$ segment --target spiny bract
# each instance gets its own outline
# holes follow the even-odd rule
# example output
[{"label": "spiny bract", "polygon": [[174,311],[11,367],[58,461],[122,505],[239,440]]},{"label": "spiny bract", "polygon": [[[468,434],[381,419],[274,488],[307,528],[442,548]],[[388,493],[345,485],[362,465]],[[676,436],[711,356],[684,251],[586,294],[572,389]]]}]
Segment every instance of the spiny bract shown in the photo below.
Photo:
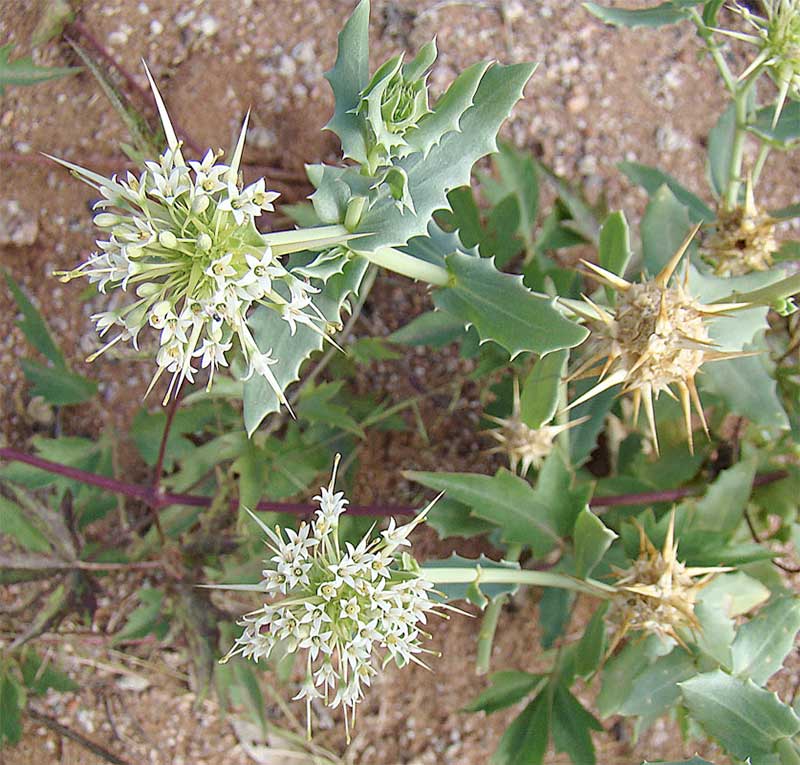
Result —
[{"label": "spiny bract", "polygon": [[615,569],[617,593],[611,599],[607,620],[617,628],[608,652],[609,656],[629,631],[639,631],[671,638],[684,647],[679,630],[700,628],[694,610],[698,594],[717,574],[730,571],[728,567],[688,567],[677,559],[678,542],[674,540],[675,511],[672,510],[662,550],[656,549],[640,525],[640,554],[628,570]]},{"label": "spiny bract", "polygon": [[487,419],[501,426],[484,432],[500,444],[488,450],[489,454],[504,453],[508,458],[511,471],[516,473],[519,468],[519,474],[524,477],[532,466],[538,470],[553,448],[556,437],[561,433],[586,421],[586,417],[574,421],[556,425],[542,425],[537,428],[531,428],[522,420],[519,381],[515,376],[513,383],[513,406],[510,418],[501,418],[486,414],[482,415]]},{"label": "spiny bract", "polygon": [[683,410],[689,447],[693,450],[692,427],[692,405],[707,433],[707,426],[694,378],[705,362],[745,355],[741,352],[720,351],[710,338],[707,321],[729,310],[743,308],[742,304],[702,304],[688,293],[688,268],[681,282],[670,284],[670,280],[698,228],[695,228],[656,277],[640,283],[632,283],[594,264],[583,261],[594,277],[618,291],[617,303],[613,309],[602,308],[585,296],[586,308],[574,308],[585,319],[591,330],[587,355],[570,379],[600,375],[597,384],[570,404],[571,408],[616,385],[622,385],[622,393],[632,393],[635,422],[643,403],[656,451],[658,447],[653,400],[662,392],[676,398],[670,387],[675,386]]}]

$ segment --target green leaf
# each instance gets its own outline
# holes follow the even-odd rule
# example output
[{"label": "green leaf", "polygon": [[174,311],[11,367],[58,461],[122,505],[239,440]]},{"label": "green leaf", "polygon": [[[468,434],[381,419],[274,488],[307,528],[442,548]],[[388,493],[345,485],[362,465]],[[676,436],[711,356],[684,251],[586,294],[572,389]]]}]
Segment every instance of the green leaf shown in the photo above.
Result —
[{"label": "green leaf", "polygon": [[31,396],[40,396],[52,405],[57,406],[75,405],[89,401],[96,395],[98,386],[96,382],[85,377],[68,371],[64,368],[51,367],[30,359],[21,359],[20,363],[26,378],[32,384]]},{"label": "green leaf", "polygon": [[50,660],[43,666],[42,660],[35,651],[28,649],[25,653],[21,666],[24,683],[33,695],[40,695],[51,689],[61,692],[70,692],[79,690],[80,686],[64,673],[56,669]]},{"label": "green leaf", "polygon": [[667,186],[662,186],[651,198],[641,222],[641,231],[644,267],[651,276],[657,274],[666,264],[682,243],[689,231],[689,219],[687,209],[675,196]]},{"label": "green leaf", "polygon": [[713,765],[715,764],[694,755],[690,760],[665,762],[666,761],[653,761],[647,760],[642,763],[642,765]]},{"label": "green leaf", "polygon": [[789,148],[792,144],[800,139],[800,103],[792,100],[786,100],[777,123],[773,128],[773,120],[776,106],[763,107],[756,112],[755,119],[748,127],[750,131],[771,144],[783,149]]},{"label": "green leaf", "polygon": [[[25,704],[25,695],[24,690],[10,671],[10,666],[5,660],[0,667],[0,748],[5,744],[15,745],[21,740],[22,730],[21,714]],[[0,47],[0,53],[4,50]]]},{"label": "green leaf", "polygon": [[34,64],[30,57],[20,57],[13,61],[9,61],[14,45],[10,43],[0,47],[0,95],[4,95],[6,86],[13,85],[27,86],[73,74],[81,70],[79,68],[67,67],[40,67]]},{"label": "green leaf", "polygon": [[697,670],[691,657],[681,647],[677,647],[667,655],[659,658],[635,676],[632,690],[618,710],[620,715],[642,717],[641,729],[649,727],[656,719],[664,714],[681,699],[681,694],[678,683],[687,680],[697,674]]},{"label": "green leaf", "polygon": [[558,639],[562,636],[570,618],[570,609],[574,602],[574,595],[567,590],[553,587],[544,589],[538,603],[538,623],[540,631],[540,643],[543,649],[550,649]]},{"label": "green leaf", "polygon": [[740,462],[726,470],[722,471],[695,506],[695,516],[692,523],[692,530],[705,530],[714,532],[724,538],[730,536],[741,523],[744,510],[749,500],[756,469],[756,462],[752,459]]},{"label": "green leaf", "polygon": [[0,534],[5,534],[11,537],[21,546],[28,551],[42,553],[51,553],[51,547],[46,536],[42,532],[27,516],[23,508],[0,495]]},{"label": "green leaf", "polygon": [[527,253],[534,253],[534,232],[539,205],[539,186],[536,165],[529,153],[517,150],[512,144],[501,143],[499,153],[494,156],[494,163],[500,175],[504,190],[513,194],[518,203],[519,220],[517,229],[524,242]]},{"label": "green leaf", "polygon": [[462,711],[469,712],[483,711],[489,714],[505,708],[520,701],[532,691],[541,680],[541,676],[522,671],[512,670],[507,670],[494,673],[488,677],[492,685],[475,699],[464,707]]},{"label": "green leaf", "polygon": [[692,717],[702,725],[708,734],[714,737],[734,756],[743,760],[773,753],[779,740],[796,735],[800,730],[800,720],[790,708],[779,700],[776,695],[758,687],[750,680],[731,676],[720,670],[715,670],[695,677],[680,684],[685,703]]},{"label": "green leaf", "polygon": [[746,417],[755,423],[769,428],[786,429],[790,423],[778,396],[776,382],[765,366],[764,358],[756,356],[717,361],[705,366],[698,378],[702,390],[715,395],[724,401],[729,413]]},{"label": "green leaf", "polygon": [[427,114],[403,136],[409,146],[400,152],[402,156],[412,152],[420,152],[424,158],[433,147],[439,144],[444,136],[459,129],[459,124],[464,113],[473,105],[476,92],[491,62],[486,61],[475,63],[460,73],[436,103],[432,111]]},{"label": "green leaf", "polygon": [[[597,245],[600,226],[600,222],[597,212],[586,200],[581,191],[575,188],[543,163],[538,162],[538,168],[552,184],[558,193],[558,203],[569,213],[569,219],[562,219],[565,230],[570,231],[577,234],[587,242]],[[537,248],[542,247],[537,241]]]},{"label": "green leaf", "polygon": [[691,221],[696,222],[703,221],[712,222],[716,219],[716,215],[710,207],[692,192],[685,188],[672,176],[660,169],[634,162],[623,161],[616,166],[633,182],[641,186],[652,196],[665,184],[670,189],[678,201],[687,207]]},{"label": "green leaf", "polygon": [[361,0],[338,36],[338,48],[337,57],[333,68],[324,75],[331,86],[335,99],[335,110],[333,116],[325,127],[337,135],[341,141],[343,156],[354,160],[361,164],[367,161],[367,150],[361,119],[355,112],[360,103],[361,93],[369,83],[369,23],[370,5],[369,0]]},{"label": "green leaf", "polygon": [[604,7],[594,2],[583,2],[584,8],[601,20],[608,24],[629,28],[644,27],[657,27],[672,24],[685,20],[687,16],[684,8],[698,4],[701,0],[685,0],[677,2],[664,2],[652,8],[626,10],[622,9]]},{"label": "green leaf", "polygon": [[594,716],[588,712],[569,690],[560,683],[556,688],[553,698],[552,717],[551,725],[553,741],[556,751],[567,753],[570,758],[575,765],[593,765],[596,761],[590,730],[600,731],[604,728]]},{"label": "green leaf", "polygon": [[495,524],[500,528],[503,542],[523,544],[531,547],[535,557],[540,558],[547,554],[560,540],[551,523],[549,508],[538,501],[534,491],[526,481],[501,467],[495,476],[465,473],[439,473],[408,471],[403,476],[439,491],[445,491],[447,496],[470,507],[473,514]]},{"label": "green leaf", "polygon": [[[256,310],[248,320],[248,324],[261,351],[271,350],[278,362],[270,368],[282,391],[299,378],[300,367],[312,353],[322,348],[323,340],[319,333],[304,325],[298,325],[293,337],[288,325],[277,312],[269,308],[263,307]],[[349,295],[358,291],[369,262],[362,258],[355,258],[348,263],[343,272],[332,277],[326,283],[323,292],[315,298],[315,304],[329,322],[339,323],[342,309]],[[281,409],[281,402],[266,380],[256,374],[244,383],[244,420],[247,433],[251,436],[266,416]]]},{"label": "green leaf", "polygon": [[601,560],[612,543],[619,536],[610,529],[586,507],[578,516],[573,534],[575,547],[575,575],[580,578],[586,578]]},{"label": "green leaf", "polygon": [[429,345],[433,348],[440,348],[460,338],[464,335],[463,321],[445,311],[429,311],[415,318],[407,324],[389,335],[388,340],[394,343],[415,346]]},{"label": "green leaf", "polygon": [[468,583],[440,583],[436,585],[437,592],[441,593],[445,601],[465,600],[482,609],[491,601],[499,597],[513,594],[518,589],[518,585],[498,583],[484,584],[480,582],[480,569],[519,569],[519,564],[515,562],[491,560],[483,555],[476,559],[468,559],[454,553],[446,559],[426,561],[426,568],[466,568],[475,569],[475,581]]},{"label": "green leaf", "polygon": [[593,674],[602,666],[603,658],[606,648],[606,629],[605,614],[607,610],[607,604],[603,603],[593,614],[576,648],[575,671],[580,677],[587,677]]},{"label": "green leaf", "polygon": [[718,197],[723,196],[727,185],[736,126],[735,104],[731,102],[727,109],[723,112],[716,124],[709,132],[708,141],[708,158],[707,171],[712,188]]},{"label": "green leaf", "polygon": [[577,345],[585,339],[587,330],[564,317],[552,300],[535,295],[523,286],[522,277],[500,272],[495,267],[491,259],[477,258],[460,253],[453,253],[446,258],[452,285],[437,290],[433,297],[437,307],[461,319],[465,325],[474,325],[483,343],[492,340],[509,352],[512,358],[526,351],[543,354]]},{"label": "green leaf", "polygon": [[445,496],[438,500],[427,516],[426,524],[434,529],[442,539],[449,537],[459,536],[467,538],[490,532],[496,528],[495,524],[480,518],[475,517],[468,506],[446,496]]},{"label": "green leaf", "polygon": [[354,434],[360,438],[365,438],[365,433],[356,420],[349,414],[346,406],[333,400],[342,388],[345,381],[341,380],[334,383],[324,383],[304,389],[297,403],[297,417],[306,419],[311,423],[320,423],[332,426]]},{"label": "green leaf", "polygon": [[5,273],[5,279],[23,318],[15,324],[23,333],[30,344],[44,356],[56,367],[63,370],[68,369],[62,353],[56,344],[44,319],[41,314],[35,307],[9,274]]},{"label": "green leaf", "polygon": [[505,731],[490,761],[490,765],[541,765],[547,748],[550,734],[550,726],[551,706],[548,693],[544,691],[533,700],[525,708],[514,720]]},{"label": "green leaf", "polygon": [[763,685],[776,672],[782,667],[785,658],[795,645],[795,637],[800,627],[800,600],[796,597],[789,596],[777,598],[761,610],[755,618],[740,627],[732,647],[733,673],[751,678],[756,684]]},{"label": "green leaf", "polygon": [[537,502],[550,510],[549,516],[556,533],[560,538],[572,534],[576,520],[581,511],[585,509],[592,488],[586,483],[578,484],[573,488],[573,474],[561,449],[554,449],[546,459],[539,474],[534,493]]},{"label": "green leaf", "polygon": [[451,189],[469,184],[472,167],[482,157],[497,151],[496,134],[522,93],[523,88],[535,69],[535,65],[525,64],[506,66],[494,64],[486,71],[475,94],[474,105],[465,112],[459,125],[459,131],[447,133],[437,145],[432,148],[426,158],[418,152],[398,161],[396,165],[404,170],[408,178],[408,189],[417,214],[412,215],[399,209],[388,192],[382,192],[364,216],[357,232],[365,235],[358,240],[358,250],[369,251],[384,246],[396,247],[404,245],[412,237],[425,234],[430,219],[434,212],[447,207],[446,193]]},{"label": "green leaf", "polygon": [[168,628],[168,624],[162,616],[163,592],[152,588],[143,588],[139,590],[138,595],[141,605],[128,616],[125,626],[115,635],[112,642],[116,644],[122,641],[136,639],[154,632],[160,639],[164,636]]},{"label": "green leaf", "polygon": [[567,350],[562,350],[551,353],[538,360],[523,384],[520,399],[520,418],[528,427],[537,429],[552,419],[557,409],[561,391],[561,381],[565,374],[567,361],[569,354]]},{"label": "green leaf", "polygon": [[[630,231],[624,213],[619,211],[610,214],[605,220],[601,228],[599,240],[599,262],[602,267],[620,276],[624,276],[625,271],[632,254],[630,244]],[[609,287],[605,287],[606,297],[613,306],[615,298],[615,292]]]}]

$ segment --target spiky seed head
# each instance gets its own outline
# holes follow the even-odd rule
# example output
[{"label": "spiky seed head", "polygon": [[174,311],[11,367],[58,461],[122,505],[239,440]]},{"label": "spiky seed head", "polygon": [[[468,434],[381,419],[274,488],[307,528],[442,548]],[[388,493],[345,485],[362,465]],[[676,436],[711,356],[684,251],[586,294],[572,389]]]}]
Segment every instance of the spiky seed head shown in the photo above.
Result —
[{"label": "spiky seed head", "polygon": [[484,432],[500,444],[486,451],[491,454],[504,453],[508,458],[511,471],[525,476],[530,468],[540,469],[545,459],[553,449],[556,437],[561,433],[585,421],[586,417],[562,424],[554,425],[542,425],[538,428],[531,428],[521,419],[521,403],[518,377],[514,377],[514,396],[511,417],[501,418],[488,415],[483,416],[500,426]]},{"label": "spiky seed head", "polygon": [[678,542],[674,540],[675,510],[670,515],[667,533],[662,549],[658,550],[647,537],[640,525],[640,555],[627,570],[615,569],[617,594],[612,597],[606,619],[616,629],[610,644],[610,654],[629,631],[636,631],[658,635],[662,638],[671,638],[683,646],[680,630],[699,630],[699,625],[695,612],[696,601],[701,590],[718,574],[732,570],[726,567],[689,567],[677,559]]},{"label": "spiky seed head", "polygon": [[745,275],[754,271],[764,271],[769,269],[773,262],[773,254],[778,248],[775,236],[775,219],[758,209],[753,205],[748,204],[728,210],[723,208],[719,210],[714,232],[703,249],[703,257],[713,268],[716,275],[724,277]]},{"label": "spiky seed head", "polygon": [[619,292],[615,308],[606,310],[584,297],[587,307],[580,312],[590,329],[587,353],[570,379],[600,375],[597,384],[570,404],[571,408],[614,386],[621,385],[621,393],[632,393],[635,421],[643,404],[656,451],[658,447],[653,401],[663,392],[680,400],[685,418],[689,448],[693,449],[691,417],[693,407],[707,433],[703,411],[695,385],[695,376],[705,362],[734,357],[742,353],[719,351],[709,336],[708,320],[727,308],[716,304],[704,305],[689,293],[686,278],[671,284],[671,278],[697,230],[696,227],[663,269],[654,278],[638,283],[631,283],[593,264],[584,263],[590,270],[589,274]]}]

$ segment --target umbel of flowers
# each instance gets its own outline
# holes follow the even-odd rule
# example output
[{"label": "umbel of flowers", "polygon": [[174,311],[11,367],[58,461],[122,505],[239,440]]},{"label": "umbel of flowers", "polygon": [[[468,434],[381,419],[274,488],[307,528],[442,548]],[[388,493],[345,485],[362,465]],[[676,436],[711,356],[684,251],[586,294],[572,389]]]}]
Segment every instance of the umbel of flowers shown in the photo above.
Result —
[{"label": "umbel of flowers", "polygon": [[220,585],[224,589],[241,589],[262,591],[271,601],[241,618],[244,630],[222,662],[238,655],[256,660],[269,657],[278,646],[291,652],[304,651],[305,679],[296,699],[306,699],[309,737],[311,733],[310,707],[313,699],[322,699],[331,708],[344,707],[347,736],[355,720],[356,706],[379,669],[392,660],[400,667],[412,662],[426,666],[418,655],[432,652],[422,646],[428,614],[448,606],[430,600],[432,585],[422,577],[418,564],[404,548],[410,547],[409,534],[425,517],[433,502],[407,524],[397,527],[392,519],[387,529],[374,535],[372,528],[356,546],[339,540],[339,520],[348,503],[342,492],[334,492],[338,455],[330,482],[314,499],[320,504],[311,523],[302,523],[299,530],[270,528],[250,513],[263,530],[268,553],[261,583],[254,586]]},{"label": "umbel of flowers", "polygon": [[643,405],[656,450],[658,445],[653,401],[664,391],[675,399],[674,387],[683,410],[690,451],[693,447],[691,419],[693,408],[707,433],[707,426],[694,378],[704,363],[750,354],[719,350],[709,336],[708,321],[728,311],[743,308],[746,304],[734,303],[702,304],[688,292],[688,268],[681,280],[671,283],[671,279],[696,232],[696,227],[656,277],[637,283],[632,283],[594,264],[583,261],[594,277],[618,292],[616,307],[611,310],[597,305],[585,296],[586,308],[574,307],[586,319],[591,331],[586,354],[581,364],[571,375],[572,379],[599,375],[599,381],[588,391],[570,404],[571,408],[612,387],[622,385],[622,393],[632,393],[635,422]]},{"label": "umbel of flowers", "polygon": [[275,363],[270,350],[260,351],[245,321],[251,306],[264,305],[278,311],[293,331],[299,322],[324,333],[325,318],[314,306],[311,295],[320,290],[288,272],[255,227],[255,219],[265,211],[272,211],[277,193],[267,190],[264,178],[244,187],[239,171],[247,125],[246,118],[229,164],[221,163],[221,152],[208,151],[201,161],[186,162],[163,102],[148,70],[148,75],[169,146],[156,161],[147,161],[138,177],[128,171],[126,179],[106,178],[59,159],[81,179],[98,190],[102,198],[96,202],[94,223],[105,235],[87,261],[74,270],[57,274],[65,281],[84,276],[102,292],[119,291],[127,298],[121,307],[93,315],[100,336],[112,336],[90,360],[125,339],[137,346],[139,333],[147,324],[160,333],[155,372],[149,390],[164,373],[172,374],[166,397],[185,380],[192,382],[198,366],[209,369],[209,387],[216,368],[228,366],[228,355],[236,342],[247,364],[247,376],[262,375],[285,404],[284,394],[269,368]]}]

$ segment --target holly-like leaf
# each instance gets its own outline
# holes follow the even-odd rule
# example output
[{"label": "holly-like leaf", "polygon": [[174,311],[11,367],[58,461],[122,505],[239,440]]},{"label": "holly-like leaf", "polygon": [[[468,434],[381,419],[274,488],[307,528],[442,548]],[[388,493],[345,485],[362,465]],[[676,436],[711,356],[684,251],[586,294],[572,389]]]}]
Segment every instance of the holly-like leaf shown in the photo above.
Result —
[{"label": "holly-like leaf", "polygon": [[[275,310],[263,307],[254,312],[247,322],[261,351],[271,351],[277,362],[270,369],[282,390],[298,379],[301,365],[313,353],[322,348],[323,340],[319,333],[303,325],[298,326],[293,336],[288,325]],[[315,303],[329,322],[339,323],[340,314],[349,295],[358,290],[368,264],[363,258],[355,258],[345,267],[343,272],[332,277],[326,283],[323,293],[315,297]],[[280,409],[281,403],[274,391],[263,377],[254,374],[244,385],[244,421],[248,435],[252,435],[266,416]]]},{"label": "holly-like leaf", "polygon": [[426,569],[455,568],[462,569],[466,568],[475,570],[475,580],[465,583],[438,583],[435,590],[443,595],[444,601],[465,600],[482,609],[491,601],[499,597],[513,594],[518,589],[518,585],[514,584],[497,583],[483,584],[480,580],[481,569],[507,569],[518,570],[520,565],[516,562],[503,561],[494,561],[482,555],[477,559],[468,559],[453,553],[448,559],[426,561],[423,577]]},{"label": "holly-like leaf", "polygon": [[408,478],[439,491],[445,491],[447,496],[470,507],[473,515],[491,522],[501,528],[502,542],[529,545],[535,556],[540,558],[547,554],[560,540],[552,525],[549,508],[537,500],[536,494],[527,482],[502,467],[495,476],[465,473],[439,473],[410,471],[403,474]]},{"label": "holly-like leaf", "polygon": [[333,68],[324,75],[331,86],[335,99],[335,110],[333,116],[325,127],[339,136],[342,146],[343,156],[361,163],[366,162],[367,156],[365,136],[362,130],[362,119],[355,113],[361,99],[361,94],[369,82],[369,26],[370,4],[369,0],[361,0],[339,34],[337,57]]},{"label": "holly-like leaf", "polygon": [[771,144],[784,149],[788,148],[794,143],[800,139],[800,103],[789,99],[784,105],[777,123],[773,126],[775,106],[769,106],[759,109],[756,113],[754,121],[748,127],[754,133]]},{"label": "holly-like leaf", "polygon": [[680,647],[676,647],[667,655],[659,658],[636,676],[630,693],[618,710],[619,714],[642,718],[638,730],[643,730],[650,726],[656,719],[664,714],[681,699],[681,693],[677,683],[687,680],[697,674],[697,670],[689,654]]},{"label": "holly-like leaf", "polygon": [[421,346],[426,345],[435,348],[440,348],[462,337],[465,332],[462,320],[444,311],[429,311],[415,318],[406,325],[393,333],[388,338],[389,342],[414,346]]},{"label": "holly-like leaf", "polygon": [[756,617],[740,627],[732,646],[733,672],[751,679],[759,685],[763,684],[776,672],[780,669],[786,656],[795,647],[795,637],[800,627],[800,599],[793,597],[779,597],[762,609]]},{"label": "holly-like leaf", "polygon": [[543,354],[577,345],[585,339],[587,330],[566,318],[550,299],[533,294],[523,284],[521,276],[502,273],[496,269],[491,259],[473,257],[457,252],[445,258],[451,279],[449,286],[436,290],[434,301],[437,307],[461,319],[465,326],[474,326],[483,342],[494,341],[510,353],[512,358],[526,351]]},{"label": "holly-like leaf", "polygon": [[444,539],[449,537],[458,536],[467,538],[490,532],[496,528],[495,524],[474,516],[468,506],[451,498],[445,496],[438,500],[427,516],[426,521],[427,525],[435,529],[440,538]]},{"label": "holly-like leaf", "polygon": [[708,140],[708,158],[707,171],[712,188],[718,197],[722,196],[727,186],[736,125],[735,105],[731,103],[729,107],[722,113],[714,127],[709,131]]},{"label": "holly-like leaf", "polygon": [[462,709],[466,712],[474,712],[483,711],[489,714],[517,703],[534,690],[534,688],[542,681],[542,676],[523,671],[507,670],[494,673],[489,677],[491,685],[475,699]]},{"label": "holly-like leaf", "polygon": [[385,246],[394,247],[405,245],[412,237],[426,234],[429,219],[436,210],[447,208],[447,191],[469,183],[472,167],[478,159],[497,151],[496,135],[515,103],[522,95],[522,89],[534,71],[536,65],[524,64],[505,66],[494,64],[485,73],[475,94],[473,106],[465,112],[459,124],[459,130],[447,133],[438,144],[431,148],[426,157],[417,152],[394,163],[405,172],[408,179],[408,191],[413,201],[416,214],[411,214],[398,208],[388,191],[382,191],[360,223],[357,232],[364,235],[357,242],[358,250],[369,251]]},{"label": "holly-like leaf", "polygon": [[31,359],[21,359],[20,363],[26,378],[31,384],[31,396],[40,396],[47,402],[55,406],[66,406],[84,403],[92,399],[97,392],[98,385],[95,381],[62,368],[51,367]]},{"label": "holly-like leaf", "polygon": [[692,717],[703,726],[707,733],[715,738],[735,757],[742,760],[749,758],[753,761],[773,753],[779,741],[793,736],[800,732],[800,720],[790,707],[782,703],[776,695],[758,687],[750,680],[732,676],[720,670],[715,670],[695,677],[679,684],[686,705]]},{"label": "holly-like leaf", "polygon": [[669,0],[651,8],[629,9],[608,8],[593,2],[584,2],[583,6],[588,11],[607,24],[629,28],[644,27],[658,27],[679,22],[687,18],[686,8],[699,4],[702,0]]},{"label": "holly-like leaf", "polygon": [[0,47],[0,95],[4,95],[6,86],[13,85],[27,86],[73,74],[81,70],[79,68],[67,67],[42,67],[35,65],[30,57],[20,57],[11,62],[10,57],[14,45],[10,43]]}]

